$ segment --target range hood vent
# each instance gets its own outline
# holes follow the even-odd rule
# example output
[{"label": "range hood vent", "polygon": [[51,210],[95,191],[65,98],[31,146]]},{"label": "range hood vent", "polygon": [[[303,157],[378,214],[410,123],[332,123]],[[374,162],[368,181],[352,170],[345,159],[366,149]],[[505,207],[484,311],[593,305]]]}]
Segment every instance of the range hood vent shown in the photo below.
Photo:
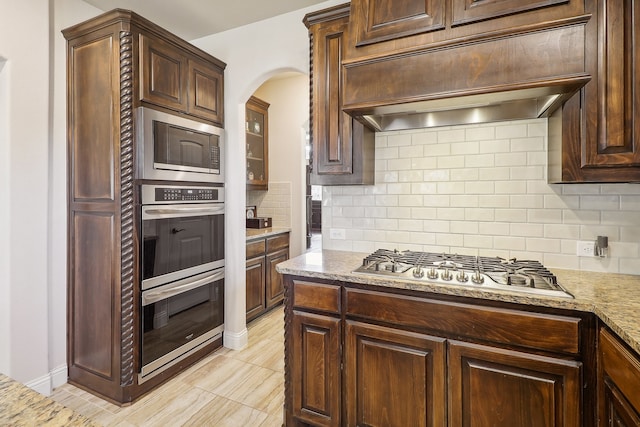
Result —
[{"label": "range hood vent", "polygon": [[474,40],[467,39],[462,42],[430,46],[409,51],[400,51],[384,56],[372,56],[357,60],[343,61],[344,73],[342,96],[342,109],[374,131],[385,131],[548,117],[592,78],[586,69],[585,26],[591,16],[586,15],[554,23],[544,23],[524,31],[490,37],[485,35]]},{"label": "range hood vent", "polygon": [[435,99],[347,111],[354,117],[374,131],[392,131],[455,125],[482,123],[547,117],[552,113],[589,81],[589,76],[580,76],[566,81],[555,81],[547,84],[538,82],[538,87],[523,88],[482,93],[470,95],[442,97]]}]

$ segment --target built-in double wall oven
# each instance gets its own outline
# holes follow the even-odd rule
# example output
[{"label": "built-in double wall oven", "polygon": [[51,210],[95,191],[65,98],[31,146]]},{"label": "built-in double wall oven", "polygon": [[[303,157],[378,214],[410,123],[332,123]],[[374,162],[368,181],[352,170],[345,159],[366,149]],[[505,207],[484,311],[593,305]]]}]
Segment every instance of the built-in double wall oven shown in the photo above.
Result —
[{"label": "built-in double wall oven", "polygon": [[141,299],[140,320],[140,364],[139,383],[146,381],[222,337],[224,326],[224,285],[225,245],[224,229],[225,195],[222,171],[222,133],[205,125],[192,123],[185,119],[147,109],[137,115],[151,135],[145,133],[145,150],[143,158],[147,161],[147,172],[139,176],[145,179],[140,184],[141,219],[140,254]]}]

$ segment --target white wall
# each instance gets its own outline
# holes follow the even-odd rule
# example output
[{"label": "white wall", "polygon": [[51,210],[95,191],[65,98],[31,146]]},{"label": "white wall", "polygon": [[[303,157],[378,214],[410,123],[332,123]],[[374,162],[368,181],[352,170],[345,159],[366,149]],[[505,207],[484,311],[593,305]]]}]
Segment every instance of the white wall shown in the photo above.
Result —
[{"label": "white wall", "polygon": [[56,10],[50,10],[50,0],[26,0],[18,2],[3,1],[0,22],[0,56],[5,62],[0,71],[0,196],[4,202],[0,208],[0,291],[0,371],[47,395],[54,386],[66,382],[66,79],[66,48],[60,29],[98,14],[98,10],[79,0],[57,0],[51,3]]},{"label": "white wall", "polygon": [[1,250],[4,259],[0,282],[0,296],[7,299],[3,305],[7,312],[1,318],[3,324],[0,330],[9,330],[8,336],[2,337],[3,351],[1,371],[24,383],[48,375],[48,312],[47,241],[49,125],[49,0],[27,0],[19,2],[3,2],[0,23],[0,57],[7,59],[2,71],[3,86],[0,111],[4,116],[4,128],[0,151],[4,159],[2,167],[2,202],[5,206],[0,217],[0,234],[4,243]]},{"label": "white wall", "polygon": [[[10,294],[10,243],[8,239],[0,239],[0,372],[8,372],[10,368]],[[0,57],[0,200],[8,200],[10,190],[9,157],[10,153],[9,148],[9,68],[6,64],[5,58]],[[9,205],[5,203],[0,203],[0,233],[8,232],[10,226]]]},{"label": "white wall", "polygon": [[[376,134],[376,186],[327,187],[323,188],[323,248],[370,252],[380,247],[540,260],[547,267],[640,274],[640,184],[575,184],[547,185],[547,119],[523,121],[381,133]],[[576,257],[577,240],[593,241],[597,235],[608,235],[610,244],[609,259]],[[331,239],[332,229],[334,237],[344,234],[345,239]]]},{"label": "white wall", "polygon": [[[291,198],[288,202],[290,209],[290,223],[284,226],[291,227],[290,244],[290,256],[294,257],[302,253],[306,248],[305,163],[304,141],[301,130],[309,118],[309,74],[301,74],[284,78],[273,78],[267,81],[255,92],[256,96],[270,104],[269,111],[269,181],[276,183],[291,183]],[[274,225],[277,225],[274,217]]]},{"label": "white wall", "polygon": [[246,235],[244,218],[246,202],[245,154],[244,131],[245,103],[260,85],[271,77],[285,71],[295,71],[308,74],[309,55],[308,48],[308,31],[301,21],[306,13],[342,3],[332,0],[315,6],[275,17],[271,19],[192,41],[197,46],[227,63],[225,74],[225,121],[227,174],[226,179],[226,222],[227,237],[225,257],[226,261],[225,328],[224,345],[231,348],[240,348],[246,345],[247,339],[245,315],[245,249]]}]

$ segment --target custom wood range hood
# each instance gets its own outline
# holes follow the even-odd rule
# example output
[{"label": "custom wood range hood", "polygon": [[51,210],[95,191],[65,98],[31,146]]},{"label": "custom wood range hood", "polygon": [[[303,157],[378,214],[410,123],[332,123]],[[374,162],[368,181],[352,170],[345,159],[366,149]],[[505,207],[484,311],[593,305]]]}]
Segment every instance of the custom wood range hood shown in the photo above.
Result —
[{"label": "custom wood range hood", "polygon": [[[591,19],[589,14],[560,19],[552,22],[538,22],[512,29],[464,34],[455,24],[443,25],[437,34],[426,33],[421,36],[432,43],[415,49],[400,49],[388,55],[344,59],[343,110],[373,130],[383,131],[545,117],[552,113],[592,78],[586,68],[585,51],[585,24]],[[410,18],[397,15],[382,24],[377,8],[371,7],[376,1],[352,1],[352,13],[359,3],[369,3],[364,19],[369,21],[364,26],[371,34]],[[371,49],[373,41],[367,40],[367,31],[359,31],[355,22],[355,49]],[[439,15],[437,10],[424,10],[424,17]],[[354,52],[348,50],[345,56]]]}]

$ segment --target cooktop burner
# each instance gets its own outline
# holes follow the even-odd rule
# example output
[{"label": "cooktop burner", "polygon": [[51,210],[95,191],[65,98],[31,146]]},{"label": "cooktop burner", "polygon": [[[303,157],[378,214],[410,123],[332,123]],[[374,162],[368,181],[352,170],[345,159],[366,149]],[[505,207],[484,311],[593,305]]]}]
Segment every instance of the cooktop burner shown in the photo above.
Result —
[{"label": "cooktop burner", "polygon": [[552,296],[569,297],[574,297],[557,283],[557,278],[538,261],[509,259],[462,255],[411,251],[403,251],[379,249],[363,259],[363,264],[353,272],[386,276],[419,281],[475,286],[481,288],[504,289]]}]

